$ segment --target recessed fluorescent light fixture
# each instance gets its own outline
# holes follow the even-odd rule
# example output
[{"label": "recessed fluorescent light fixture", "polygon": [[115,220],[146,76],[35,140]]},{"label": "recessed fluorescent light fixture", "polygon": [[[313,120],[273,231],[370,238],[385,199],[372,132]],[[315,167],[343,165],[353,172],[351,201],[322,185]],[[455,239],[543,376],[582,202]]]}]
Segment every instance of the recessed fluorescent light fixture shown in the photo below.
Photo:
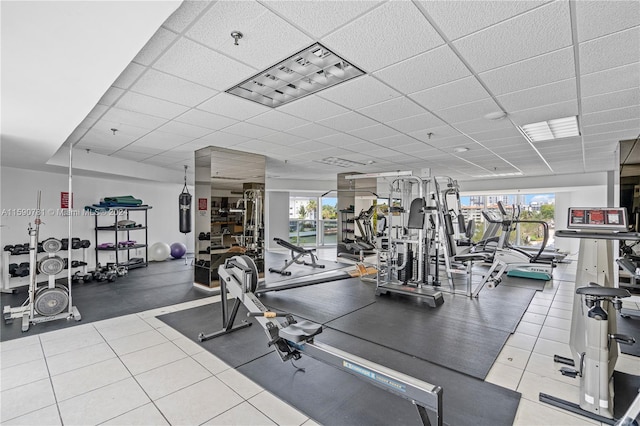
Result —
[{"label": "recessed fluorescent light fixture", "polygon": [[556,119],[535,123],[525,125],[520,127],[522,131],[531,141],[536,142],[569,137],[580,135],[576,116],[572,116],[570,117]]},{"label": "recessed fluorescent light fixture", "polygon": [[334,166],[343,167],[363,166],[365,164],[358,162],[340,158],[334,157],[329,157],[319,160],[314,160],[317,162]]},{"label": "recessed fluorescent light fixture", "polygon": [[225,92],[271,107],[276,107],[336,85],[358,76],[363,75],[363,71],[341,58],[319,43],[316,43],[307,48],[229,89]]}]

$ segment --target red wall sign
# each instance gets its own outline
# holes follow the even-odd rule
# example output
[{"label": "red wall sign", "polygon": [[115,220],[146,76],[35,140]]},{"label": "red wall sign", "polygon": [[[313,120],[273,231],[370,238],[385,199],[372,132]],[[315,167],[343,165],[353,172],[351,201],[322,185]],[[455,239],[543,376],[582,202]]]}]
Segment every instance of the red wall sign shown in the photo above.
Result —
[{"label": "red wall sign", "polygon": [[[61,192],[60,199],[60,207],[63,208],[69,208],[69,192]],[[73,208],[73,197],[71,197],[71,208]]]},{"label": "red wall sign", "polygon": [[207,210],[207,198],[199,198],[198,201],[198,210]]}]

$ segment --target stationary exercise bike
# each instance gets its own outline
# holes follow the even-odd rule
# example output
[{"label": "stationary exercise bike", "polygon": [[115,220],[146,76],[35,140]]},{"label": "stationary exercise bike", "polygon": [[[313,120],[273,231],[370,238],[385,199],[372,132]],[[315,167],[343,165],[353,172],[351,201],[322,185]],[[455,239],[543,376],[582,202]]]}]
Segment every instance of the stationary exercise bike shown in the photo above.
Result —
[{"label": "stationary exercise bike", "polygon": [[[622,299],[631,296],[627,290],[615,287],[613,252],[613,241],[622,239],[629,240],[640,240],[640,234],[627,232],[626,212],[624,208],[569,208],[569,230],[556,232],[557,237],[580,238],[580,247],[576,278],[576,288],[573,306],[570,340],[572,359],[555,355],[554,361],[575,367],[562,367],[560,371],[564,376],[580,379],[580,403],[576,404],[542,393],[539,400],[607,424],[613,424],[615,402],[614,397],[613,374],[618,355],[618,344],[634,344],[635,340],[631,337],[617,333],[616,316],[622,306]],[[632,389],[628,392],[638,392],[638,389]]]}]

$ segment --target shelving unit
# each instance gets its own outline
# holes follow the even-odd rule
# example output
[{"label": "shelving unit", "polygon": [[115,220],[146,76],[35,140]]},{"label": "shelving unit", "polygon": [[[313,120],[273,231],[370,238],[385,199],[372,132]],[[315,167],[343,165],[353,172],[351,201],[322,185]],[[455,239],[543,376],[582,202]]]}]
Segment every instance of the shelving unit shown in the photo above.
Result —
[{"label": "shelving unit", "polygon": [[[242,219],[242,213],[229,211],[235,209],[238,199],[230,199],[227,197],[211,197],[211,242],[213,247],[214,237],[222,238],[221,245],[226,247],[231,245],[234,241],[231,240],[233,234],[243,234]],[[224,237],[228,235],[229,241],[225,241]]]},{"label": "shelving unit", "polygon": [[[95,215],[96,266],[100,261],[100,253],[109,252],[115,254],[115,262],[118,266],[123,265],[129,268],[148,267],[148,234],[147,221],[148,217],[147,212],[152,207],[147,206],[143,207],[115,207],[108,210],[105,214]],[[135,223],[143,226],[129,227],[116,226],[120,220],[131,220],[131,212],[143,212],[144,221]],[[115,247],[105,248],[100,248],[99,232],[104,232],[104,231],[113,233],[114,239],[113,243]],[[132,258],[129,251],[144,248],[144,262],[129,265],[127,262]],[[99,218],[109,218],[114,221],[112,225],[102,226],[99,225]],[[136,244],[125,246],[120,246],[118,242],[125,241],[131,241],[132,236],[136,238]],[[139,236],[143,234],[138,231],[144,231],[144,238],[143,242],[139,242]],[[126,233],[126,239],[119,239],[119,233]],[[126,262],[122,259],[121,252],[126,252]]]}]

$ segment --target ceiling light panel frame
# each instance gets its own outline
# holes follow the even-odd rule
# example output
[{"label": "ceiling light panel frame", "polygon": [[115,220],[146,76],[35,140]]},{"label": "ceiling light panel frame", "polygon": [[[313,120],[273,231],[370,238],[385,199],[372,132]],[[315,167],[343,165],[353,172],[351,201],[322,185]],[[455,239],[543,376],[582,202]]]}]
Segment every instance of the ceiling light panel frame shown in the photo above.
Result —
[{"label": "ceiling light panel frame", "polygon": [[315,43],[310,46],[269,68],[230,88],[225,92],[274,108],[365,74],[364,71],[337,55],[319,43]]},{"label": "ceiling light panel frame", "polygon": [[539,142],[570,137],[580,136],[578,121],[577,115],[568,117],[527,124],[520,127],[521,131],[533,142]]}]

